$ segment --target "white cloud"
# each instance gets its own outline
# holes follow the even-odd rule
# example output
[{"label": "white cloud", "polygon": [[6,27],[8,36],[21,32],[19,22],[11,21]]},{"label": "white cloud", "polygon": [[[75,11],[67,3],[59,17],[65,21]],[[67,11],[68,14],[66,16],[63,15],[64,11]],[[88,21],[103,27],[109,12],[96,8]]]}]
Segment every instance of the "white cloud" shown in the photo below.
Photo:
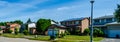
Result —
[{"label": "white cloud", "polygon": [[57,8],[57,10],[66,10],[71,8],[69,7],[59,7],[61,8]]}]

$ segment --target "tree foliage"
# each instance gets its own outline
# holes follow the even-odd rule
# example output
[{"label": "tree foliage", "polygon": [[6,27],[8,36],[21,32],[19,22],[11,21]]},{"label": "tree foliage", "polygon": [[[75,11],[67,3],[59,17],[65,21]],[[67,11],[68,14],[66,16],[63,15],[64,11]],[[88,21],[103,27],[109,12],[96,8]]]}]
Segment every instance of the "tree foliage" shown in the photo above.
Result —
[{"label": "tree foliage", "polygon": [[37,28],[37,32],[43,33],[48,27],[49,26],[51,25],[51,20],[49,19],[40,19],[37,21],[36,28],[37,26],[36,30]]},{"label": "tree foliage", "polygon": [[117,22],[120,22],[120,5],[117,5],[117,9],[116,9],[114,14],[117,20]]},{"label": "tree foliage", "polygon": [[14,20],[16,21],[12,21],[9,23],[15,23],[22,24],[24,23],[20,20]]},{"label": "tree foliage", "polygon": [[6,22],[0,22],[0,26],[5,26],[6,24]]},{"label": "tree foliage", "polygon": [[84,30],[84,35],[89,35],[90,33],[90,32],[89,28],[88,28]]},{"label": "tree foliage", "polygon": [[102,30],[97,28],[94,28],[93,35],[95,37],[100,37],[104,36],[104,34]]}]

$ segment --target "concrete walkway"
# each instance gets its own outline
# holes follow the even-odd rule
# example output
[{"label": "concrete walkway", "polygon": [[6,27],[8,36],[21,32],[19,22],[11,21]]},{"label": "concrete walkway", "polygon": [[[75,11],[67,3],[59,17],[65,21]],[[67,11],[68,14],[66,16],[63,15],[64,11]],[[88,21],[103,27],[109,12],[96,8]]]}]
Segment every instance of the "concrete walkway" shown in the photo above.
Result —
[{"label": "concrete walkway", "polygon": [[120,42],[120,39],[112,38],[106,38],[101,41],[102,42]]},{"label": "concrete walkway", "polygon": [[4,37],[0,37],[0,42],[45,42],[47,41],[42,41],[30,40],[22,38],[10,38]]}]

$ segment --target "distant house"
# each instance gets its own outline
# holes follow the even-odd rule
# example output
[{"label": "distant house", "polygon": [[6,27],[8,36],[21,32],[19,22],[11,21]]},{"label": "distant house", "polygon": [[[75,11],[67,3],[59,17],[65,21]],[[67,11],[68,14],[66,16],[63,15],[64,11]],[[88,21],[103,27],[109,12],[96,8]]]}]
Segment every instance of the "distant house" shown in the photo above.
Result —
[{"label": "distant house", "polygon": [[0,33],[1,33],[5,32],[6,26],[0,26]]},{"label": "distant house", "polygon": [[[64,34],[66,30],[66,27],[62,25],[55,23],[57,22],[51,21],[51,25],[49,26],[47,31],[46,34],[50,35],[55,34],[55,36],[58,32],[58,34],[62,34],[63,33]],[[54,30],[54,34],[53,32]]]},{"label": "distant house", "polygon": [[35,34],[36,32],[36,23],[32,22],[30,23],[28,23],[28,30],[30,34]]},{"label": "distant house", "polygon": [[93,25],[94,28],[98,28],[102,30],[106,35],[107,31],[107,27],[106,24],[114,22],[116,22],[116,20],[114,16],[115,15],[105,15],[107,16],[103,16],[96,18],[93,19],[93,23],[94,27]]},{"label": "distant house", "polygon": [[66,20],[60,22],[61,24],[62,25],[63,25],[70,29],[70,31],[74,34],[76,30],[80,30],[81,33],[83,33],[86,28],[89,28],[89,23],[90,25],[89,21],[90,22],[88,17],[83,17],[81,18],[74,18]]},{"label": "distant house", "polygon": [[31,21],[30,17],[26,23],[28,28],[27,28],[29,33],[32,34],[36,34],[36,23]]},{"label": "distant house", "polygon": [[11,24],[10,23],[10,28],[8,29],[12,30],[12,33],[15,33],[15,29],[17,28],[19,32],[21,26],[19,24],[15,23]]}]

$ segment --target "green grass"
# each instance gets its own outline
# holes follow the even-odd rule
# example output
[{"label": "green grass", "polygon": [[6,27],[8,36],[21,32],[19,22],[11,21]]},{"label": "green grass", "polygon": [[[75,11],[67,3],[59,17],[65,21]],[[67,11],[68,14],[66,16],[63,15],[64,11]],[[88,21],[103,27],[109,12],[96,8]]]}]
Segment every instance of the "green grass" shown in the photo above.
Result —
[{"label": "green grass", "polygon": [[40,36],[40,34],[37,38],[33,37],[35,38],[27,38],[31,40],[36,40],[45,41],[49,41],[50,37],[48,36]]},{"label": "green grass", "polygon": [[[90,38],[89,36],[82,36],[72,35],[68,35],[63,38],[56,38],[58,39],[52,42],[89,42]],[[35,35],[27,35],[29,37],[26,39],[35,40],[48,41],[49,41],[50,37],[48,36],[44,36],[38,35],[37,39],[36,37],[35,39]],[[13,38],[25,38],[26,35],[21,34],[16,35],[14,34],[2,34],[1,36]],[[100,42],[101,39],[102,41],[103,37],[97,37],[92,39],[94,40],[92,41],[99,42]]]},{"label": "green grass", "polygon": [[6,33],[8,34],[2,34],[1,36],[12,38],[24,38],[24,35],[22,34],[14,35],[16,34],[10,34]]},{"label": "green grass", "polygon": [[[89,42],[90,38],[89,36],[80,36],[72,35],[68,35],[63,38],[57,38],[59,39],[55,42]],[[95,41],[98,42],[104,38],[101,37],[97,37],[92,39]]]}]

